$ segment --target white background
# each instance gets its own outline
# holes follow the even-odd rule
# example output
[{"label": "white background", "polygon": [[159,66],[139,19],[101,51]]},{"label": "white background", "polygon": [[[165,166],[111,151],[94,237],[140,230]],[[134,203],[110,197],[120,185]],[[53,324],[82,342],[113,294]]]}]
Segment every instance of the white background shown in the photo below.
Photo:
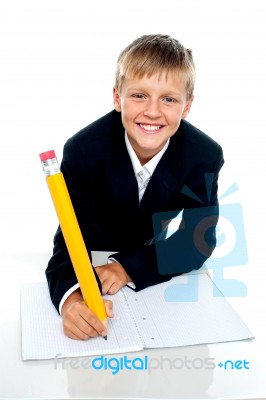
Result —
[{"label": "white background", "polygon": [[[162,1],[137,0],[131,1],[121,0],[0,0],[0,166],[1,203],[0,214],[0,249],[6,253],[23,252],[50,252],[52,248],[52,238],[57,226],[57,219],[47,187],[38,154],[53,148],[61,162],[63,145],[68,137],[113,108],[112,93],[116,60],[121,50],[139,35],[151,33],[163,33],[171,35],[193,50],[197,71],[195,98],[188,120],[211,136],[222,145],[226,162],[220,174],[219,195],[223,194],[233,183],[237,183],[239,190],[225,199],[223,203],[240,202],[243,210],[249,262],[243,269],[252,268],[257,279],[254,284],[248,285],[249,307],[253,308],[252,297],[264,292],[266,274],[264,261],[265,235],[264,189],[265,181],[265,122],[266,58],[265,54],[266,22],[266,2],[262,0],[174,0]],[[263,325],[260,309],[254,307],[254,314]],[[8,265],[0,265],[2,275]]]}]

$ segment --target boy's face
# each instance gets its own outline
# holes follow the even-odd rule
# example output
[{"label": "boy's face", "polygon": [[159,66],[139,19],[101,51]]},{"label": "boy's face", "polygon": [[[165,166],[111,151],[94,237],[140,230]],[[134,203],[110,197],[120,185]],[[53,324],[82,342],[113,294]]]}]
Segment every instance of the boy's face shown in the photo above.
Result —
[{"label": "boy's face", "polygon": [[185,80],[181,74],[168,73],[168,75],[162,73],[149,77],[126,79],[123,83],[120,93],[115,87],[113,93],[115,110],[121,112],[122,122],[128,135],[129,140],[141,163],[144,164],[162,149],[166,142],[177,130],[182,119],[186,118],[191,106],[193,99],[187,100]]}]

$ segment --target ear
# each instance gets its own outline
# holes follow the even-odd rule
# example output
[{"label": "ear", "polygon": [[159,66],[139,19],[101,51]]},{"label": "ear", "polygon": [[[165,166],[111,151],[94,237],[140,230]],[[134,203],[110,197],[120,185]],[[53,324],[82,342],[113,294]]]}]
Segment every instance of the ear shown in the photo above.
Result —
[{"label": "ear", "polygon": [[187,102],[182,114],[182,119],[185,119],[187,116],[189,112],[192,105],[193,99],[194,101],[194,97],[195,96],[191,97],[189,101]]},{"label": "ear", "polygon": [[113,96],[114,106],[116,111],[121,112],[120,96],[119,95],[118,90],[115,86],[113,89]]}]

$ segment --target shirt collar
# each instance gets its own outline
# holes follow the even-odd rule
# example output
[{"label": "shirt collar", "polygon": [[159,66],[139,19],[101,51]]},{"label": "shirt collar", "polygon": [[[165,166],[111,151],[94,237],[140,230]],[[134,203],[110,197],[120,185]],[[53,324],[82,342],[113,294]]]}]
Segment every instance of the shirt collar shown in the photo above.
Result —
[{"label": "shirt collar", "polygon": [[169,144],[170,140],[169,137],[163,148],[150,160],[144,165],[142,166],[132,146],[129,141],[127,133],[125,131],[125,141],[126,145],[132,164],[135,174],[136,175],[145,168],[149,173],[151,175],[152,175],[161,158],[166,150]]}]

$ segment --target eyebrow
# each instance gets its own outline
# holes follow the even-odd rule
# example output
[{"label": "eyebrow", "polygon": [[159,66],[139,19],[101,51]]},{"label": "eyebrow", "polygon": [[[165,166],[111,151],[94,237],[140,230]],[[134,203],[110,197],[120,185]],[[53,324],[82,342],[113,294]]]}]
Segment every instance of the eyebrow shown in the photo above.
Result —
[{"label": "eyebrow", "polygon": [[[139,93],[145,92],[148,90],[140,87],[131,87],[126,90],[129,92],[133,91],[136,92],[141,92]],[[164,92],[164,96],[182,96],[182,93],[180,92],[175,92],[171,90],[170,90],[166,92]]]}]

